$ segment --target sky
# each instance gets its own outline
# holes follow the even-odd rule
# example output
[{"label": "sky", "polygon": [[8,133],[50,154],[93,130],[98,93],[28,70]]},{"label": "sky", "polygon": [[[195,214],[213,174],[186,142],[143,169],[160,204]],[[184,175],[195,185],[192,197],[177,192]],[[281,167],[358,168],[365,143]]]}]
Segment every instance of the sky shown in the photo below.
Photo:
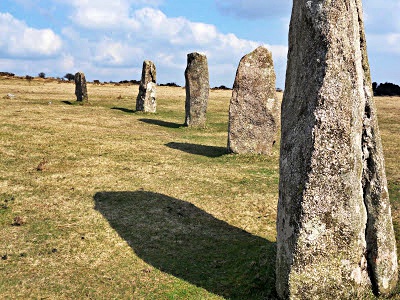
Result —
[{"label": "sky", "polygon": [[[276,85],[280,88],[284,88],[288,42],[288,32],[292,0],[204,0],[198,1],[166,0],[0,0],[0,71],[14,73],[21,76],[28,75],[35,76],[42,71],[49,77],[62,77],[67,73],[85,72],[87,80],[115,81],[128,80],[140,80],[143,60],[152,60],[157,68],[157,83],[174,82],[184,86],[184,73],[188,53],[195,52],[205,53],[208,59],[211,87],[223,85],[232,86],[239,61],[245,55],[262,44],[272,51],[277,78]],[[400,83],[400,19],[396,16],[400,8],[400,0],[364,0],[363,5],[368,51],[373,81]]]}]

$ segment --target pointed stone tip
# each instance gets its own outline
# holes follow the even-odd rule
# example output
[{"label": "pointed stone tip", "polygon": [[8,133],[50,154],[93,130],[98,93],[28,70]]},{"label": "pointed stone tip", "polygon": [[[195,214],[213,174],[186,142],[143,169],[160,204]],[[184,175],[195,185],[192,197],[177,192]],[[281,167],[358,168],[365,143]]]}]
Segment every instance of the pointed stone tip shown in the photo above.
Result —
[{"label": "pointed stone tip", "polygon": [[205,53],[197,52],[194,52],[187,54],[188,59],[189,58],[202,57],[206,57],[206,54]]},{"label": "pointed stone tip", "polygon": [[268,47],[265,45],[261,45],[257,47],[254,51],[265,51],[265,50],[269,52],[272,52],[270,51],[269,51]]},{"label": "pointed stone tip", "polygon": [[261,45],[256,48],[250,53],[249,54],[249,55],[259,53],[266,53],[264,54],[268,55],[272,57],[272,51],[270,51],[265,45]]},{"label": "pointed stone tip", "polygon": [[273,69],[273,63],[272,52],[271,52],[264,46],[259,46],[254,50],[250,53],[242,57],[241,61],[245,63],[249,68],[251,64],[250,62],[254,60],[259,64],[261,63],[263,65],[259,66],[263,68],[272,67]]}]

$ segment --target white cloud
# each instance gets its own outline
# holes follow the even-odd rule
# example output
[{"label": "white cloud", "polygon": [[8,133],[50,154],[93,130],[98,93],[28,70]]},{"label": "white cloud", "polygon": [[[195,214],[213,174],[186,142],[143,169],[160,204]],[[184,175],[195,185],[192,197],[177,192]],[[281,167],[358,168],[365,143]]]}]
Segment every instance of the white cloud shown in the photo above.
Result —
[{"label": "white cloud", "polygon": [[[77,24],[84,28],[97,29],[108,29],[112,28],[125,29],[136,29],[139,25],[136,20],[130,17],[131,7],[144,5],[157,7],[165,1],[161,0],[115,0],[111,1],[107,0],[72,0],[69,4],[74,7],[74,12],[70,18]],[[152,21],[150,18],[147,22]]]},{"label": "white cloud", "polygon": [[190,34],[193,38],[193,42],[200,45],[210,43],[208,42],[213,41],[218,37],[218,33],[216,27],[212,25],[201,23],[196,23],[188,22],[188,27]]},{"label": "white cloud", "polygon": [[8,13],[0,13],[0,26],[2,34],[0,36],[0,52],[4,55],[17,58],[28,57],[47,57],[59,54],[62,47],[62,39],[50,29],[37,29],[29,27],[24,22],[17,19]]},{"label": "white cloud", "polygon": [[[138,7],[149,6],[153,7],[157,7],[165,3],[165,0],[128,0],[130,4],[130,5]],[[95,1],[97,0],[93,0],[91,1]]]},{"label": "white cloud", "polygon": [[[74,13],[70,18],[77,24],[84,28],[101,29],[125,27],[129,19],[130,4],[130,0],[116,0],[112,1],[106,0],[73,0],[69,3],[74,6]],[[136,24],[132,24],[130,25],[136,26]]]},{"label": "white cloud", "polygon": [[72,55],[68,54],[64,54],[61,59],[59,64],[61,71],[69,72],[69,70],[74,70],[75,68],[75,59]]},{"label": "white cloud", "polygon": [[[0,38],[0,54],[6,50],[7,56],[11,55],[11,49],[20,56],[27,58],[33,55],[49,57],[38,64],[27,63],[38,71],[23,66],[27,61],[20,60],[21,65],[12,69],[17,73],[17,69],[26,74],[36,74],[42,70],[51,76],[61,76],[81,70],[85,73],[88,80],[96,79],[117,81],[127,79],[140,79],[143,60],[150,59],[156,63],[159,82],[174,82],[183,85],[187,54],[193,52],[202,52],[207,54],[209,64],[211,85],[232,85],[240,58],[265,42],[242,39],[231,33],[226,34],[219,31],[216,25],[191,21],[183,17],[170,18],[156,6],[163,1],[107,0],[72,0],[68,2],[61,0],[52,0],[52,2],[62,4],[66,20],[72,20],[69,24],[62,22],[68,26],[61,29],[61,37],[49,29],[41,30],[31,28],[7,14],[0,14],[0,25],[8,30],[4,39],[2,34]],[[265,45],[271,50],[279,73],[284,72],[287,47],[282,45]],[[24,42],[19,43],[18,47],[4,46],[5,41],[10,45],[14,36],[22,37]],[[146,4],[145,8],[140,6]]]},{"label": "white cloud", "polygon": [[389,33],[385,34],[369,34],[367,37],[368,49],[370,53],[390,53],[400,55],[400,33]]},{"label": "white cloud", "polygon": [[94,61],[97,65],[101,66],[110,67],[121,67],[128,68],[133,66],[137,63],[136,57],[140,57],[144,55],[143,50],[123,43],[119,41],[114,41],[109,38],[104,38],[98,45],[95,50],[96,52],[94,57]]},{"label": "white cloud", "polygon": [[178,35],[182,33],[182,31],[187,24],[186,19],[182,18],[169,18],[161,11],[156,9],[150,8],[144,8],[135,11],[132,17],[131,21],[139,24],[137,31],[142,34],[144,38],[151,37],[156,37],[160,39],[166,40],[173,39]]},{"label": "white cloud", "polygon": [[396,45],[397,47],[398,48],[399,48],[400,36],[400,34],[398,33],[394,34],[390,34],[386,35],[386,39],[389,45],[392,46]]},{"label": "white cloud", "polygon": [[[75,64],[79,65],[79,61],[88,63],[88,68],[119,68],[118,73],[121,77],[120,69],[140,68],[144,59],[149,59],[155,61],[158,71],[158,78],[160,82],[176,82],[184,85],[184,78],[183,74],[186,64],[186,57],[188,53],[197,51],[207,54],[210,67],[218,71],[210,75],[211,84],[229,84],[233,81],[238,63],[242,56],[250,52],[263,43],[259,41],[251,41],[239,38],[233,34],[222,34],[215,25],[198,22],[193,22],[183,17],[169,18],[159,9],[147,7],[129,11],[129,0],[123,0],[112,2],[101,0],[92,5],[90,0],[71,2],[74,8],[72,19],[78,21],[77,16],[81,13],[86,16],[86,22],[80,21],[70,28],[64,28],[63,34],[71,48],[82,46],[81,58],[75,60]],[[287,47],[278,45],[266,45],[273,53],[275,60],[286,60]],[[101,22],[103,14],[110,12],[107,22]],[[90,33],[82,37],[85,28],[91,28]],[[139,79],[140,71],[138,73],[134,79]],[[128,78],[115,78],[112,80],[126,79]]]}]

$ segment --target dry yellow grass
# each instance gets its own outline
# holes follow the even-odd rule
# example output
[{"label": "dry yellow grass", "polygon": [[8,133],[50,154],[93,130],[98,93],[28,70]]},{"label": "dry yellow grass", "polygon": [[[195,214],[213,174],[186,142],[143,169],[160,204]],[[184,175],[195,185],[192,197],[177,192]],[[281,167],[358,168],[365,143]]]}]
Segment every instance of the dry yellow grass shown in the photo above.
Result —
[{"label": "dry yellow grass", "polygon": [[[275,223],[278,192],[278,142],[271,156],[225,155],[230,91],[211,91],[206,129],[183,128],[185,92],[182,88],[158,87],[158,114],[133,113],[138,86],[88,85],[90,105],[75,105],[74,84],[34,80],[6,79],[0,77],[0,234],[1,238],[0,251],[0,298],[11,299],[85,299],[256,299],[273,298]],[[399,197],[400,177],[398,167],[398,130],[400,125],[399,98],[377,98],[394,218],[399,224]],[[25,220],[21,226],[11,226],[17,216]],[[9,93],[14,94],[13,99],[3,98]]]}]

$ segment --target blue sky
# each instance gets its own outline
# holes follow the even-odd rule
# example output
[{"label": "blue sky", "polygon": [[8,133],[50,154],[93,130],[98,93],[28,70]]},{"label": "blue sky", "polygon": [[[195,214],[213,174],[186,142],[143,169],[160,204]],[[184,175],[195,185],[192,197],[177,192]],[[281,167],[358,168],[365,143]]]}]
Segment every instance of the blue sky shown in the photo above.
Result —
[{"label": "blue sky", "polygon": [[[206,0],[196,1],[162,0],[0,0],[0,71],[14,72],[18,75],[36,75],[40,72],[45,72],[47,76],[62,77],[67,73],[84,72],[88,80],[117,81],[128,79],[140,79],[142,62],[146,59],[154,61],[157,68],[158,83],[174,82],[183,85],[187,53],[196,51],[206,53],[209,63],[211,86],[227,85],[232,86],[237,66],[241,57],[250,52],[260,45],[265,45],[272,51],[277,75],[277,87],[284,88],[286,61],[288,28],[292,0]],[[400,0],[363,0],[364,14],[369,56],[373,81],[400,83],[400,19],[395,16],[400,9]]]}]

